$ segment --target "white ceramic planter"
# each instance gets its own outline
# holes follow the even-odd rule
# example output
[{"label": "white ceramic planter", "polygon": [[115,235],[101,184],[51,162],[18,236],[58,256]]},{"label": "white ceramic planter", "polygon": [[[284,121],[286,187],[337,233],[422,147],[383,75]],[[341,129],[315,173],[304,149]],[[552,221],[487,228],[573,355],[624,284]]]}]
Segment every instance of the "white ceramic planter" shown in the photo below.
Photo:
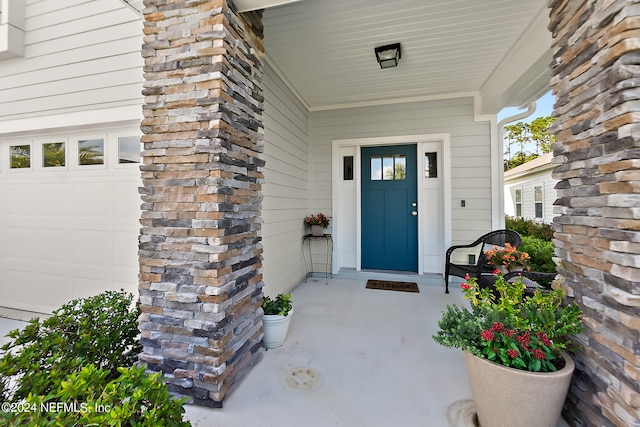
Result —
[{"label": "white ceramic planter", "polygon": [[263,346],[268,349],[282,346],[284,344],[289,326],[290,321],[293,313],[293,307],[287,316],[273,315],[263,315],[263,331],[264,335],[263,340]]},{"label": "white ceramic planter", "polygon": [[506,367],[475,356],[463,350],[464,359],[480,425],[484,427],[557,427],[570,384],[575,365],[571,357],[567,353],[563,354],[566,364],[564,368],[555,372],[530,372]]}]

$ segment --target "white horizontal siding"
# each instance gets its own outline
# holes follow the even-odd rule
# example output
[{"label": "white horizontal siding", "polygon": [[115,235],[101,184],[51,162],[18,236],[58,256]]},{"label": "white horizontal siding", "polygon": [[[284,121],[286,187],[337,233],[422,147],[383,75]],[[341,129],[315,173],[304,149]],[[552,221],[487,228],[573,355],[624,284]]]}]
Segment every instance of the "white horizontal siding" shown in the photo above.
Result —
[{"label": "white horizontal siding", "polygon": [[142,104],[142,68],[143,62],[140,52],[142,41],[142,18],[119,0],[42,0],[25,3],[25,54],[23,58],[0,61],[0,122],[74,112]]},{"label": "white horizontal siding", "polygon": [[265,135],[264,158],[266,162],[264,173],[262,216],[264,221],[262,231],[264,252],[263,273],[265,286],[264,292],[272,296],[289,290],[304,276],[305,272],[301,249],[302,237],[304,233],[303,219],[308,213],[309,186],[308,139],[308,113],[304,107],[269,66],[265,65],[264,87],[265,91],[264,119]]},{"label": "white horizontal siding", "polygon": [[505,181],[505,214],[510,215],[515,215],[515,189],[522,189],[522,215],[524,218],[541,220],[535,217],[535,209],[534,188],[537,186],[543,186],[543,216],[542,221],[546,223],[551,223],[555,215],[553,212],[553,205],[557,197],[555,186],[557,182],[551,176],[553,167],[545,170],[531,173]]},{"label": "white horizontal siding", "polygon": [[[421,134],[449,133],[451,137],[451,175],[452,237],[454,244],[468,242],[491,230],[490,122],[474,122],[473,98],[459,98],[372,107],[312,112],[312,135],[310,151],[311,165],[311,210],[331,213],[331,140]],[[462,208],[460,202],[464,198],[467,207]]]}]

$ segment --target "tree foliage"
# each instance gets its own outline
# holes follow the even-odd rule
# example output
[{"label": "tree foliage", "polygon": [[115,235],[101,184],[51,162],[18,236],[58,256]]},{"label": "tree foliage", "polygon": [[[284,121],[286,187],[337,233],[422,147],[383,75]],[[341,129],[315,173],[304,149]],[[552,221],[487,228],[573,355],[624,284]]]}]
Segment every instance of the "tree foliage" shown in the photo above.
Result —
[{"label": "tree foliage", "polygon": [[547,116],[537,118],[529,123],[521,122],[505,126],[504,140],[505,148],[504,170],[506,171],[536,158],[543,154],[551,152],[552,145],[555,141],[555,136],[550,133],[549,129],[555,121],[554,117]]}]

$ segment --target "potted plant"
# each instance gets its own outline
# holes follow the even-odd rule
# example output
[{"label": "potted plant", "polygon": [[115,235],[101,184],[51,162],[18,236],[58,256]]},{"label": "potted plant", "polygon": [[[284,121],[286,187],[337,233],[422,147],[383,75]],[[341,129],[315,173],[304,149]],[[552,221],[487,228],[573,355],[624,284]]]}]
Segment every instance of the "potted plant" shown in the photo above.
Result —
[{"label": "potted plant", "polygon": [[264,312],[263,319],[263,346],[268,349],[282,346],[285,340],[291,318],[293,312],[293,308],[291,300],[292,296],[291,293],[280,293],[273,300],[268,296],[263,297],[262,307]]},{"label": "potted plant", "polygon": [[496,269],[495,274],[495,293],[490,289],[480,289],[475,278],[466,277],[461,286],[465,298],[470,304],[470,308],[448,305],[438,323],[439,329],[433,338],[440,345],[462,349],[480,425],[492,426],[529,427],[557,425],[569,387],[574,368],[574,362],[565,350],[571,349],[568,335],[574,335],[582,331],[581,309],[576,305],[562,305],[563,295],[561,290],[544,291],[539,289],[531,296],[525,296],[525,285],[520,277],[510,284]]},{"label": "potted plant", "polygon": [[326,215],[322,213],[318,213],[317,215],[313,215],[307,216],[304,220],[305,225],[311,226],[311,231],[313,236],[321,236],[324,234],[324,230],[329,226],[330,222],[330,218]]},{"label": "potted plant", "polygon": [[504,248],[495,246],[490,250],[484,252],[486,259],[487,257],[488,264],[494,265],[496,269],[503,273],[516,270],[522,270],[527,267],[530,258],[527,252],[520,251],[509,243],[506,243]]}]

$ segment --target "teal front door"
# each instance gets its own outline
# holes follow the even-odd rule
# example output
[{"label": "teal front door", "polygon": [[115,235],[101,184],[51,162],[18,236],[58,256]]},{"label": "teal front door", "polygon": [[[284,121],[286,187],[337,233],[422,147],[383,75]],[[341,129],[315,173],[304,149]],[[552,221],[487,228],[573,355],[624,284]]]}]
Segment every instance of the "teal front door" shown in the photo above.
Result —
[{"label": "teal front door", "polygon": [[374,269],[408,271],[418,271],[417,192],[417,178],[416,145],[394,145],[381,147],[363,147],[361,152],[362,166],[361,207],[361,269]]}]

